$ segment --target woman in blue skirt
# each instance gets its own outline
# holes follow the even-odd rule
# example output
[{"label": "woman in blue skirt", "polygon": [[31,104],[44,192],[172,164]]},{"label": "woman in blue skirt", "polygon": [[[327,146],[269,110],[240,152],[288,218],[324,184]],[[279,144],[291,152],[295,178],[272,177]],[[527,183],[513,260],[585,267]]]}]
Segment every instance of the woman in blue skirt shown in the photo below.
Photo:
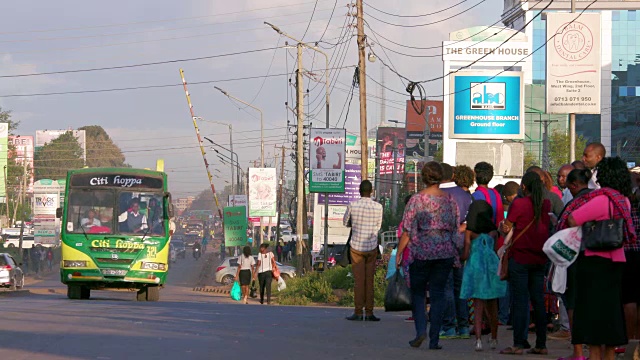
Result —
[{"label": "woman in blue skirt", "polygon": [[474,323],[476,340],[475,351],[483,351],[481,325],[485,313],[489,320],[491,332],[490,348],[494,350],[497,346],[498,316],[498,306],[497,299],[503,297],[506,292],[506,282],[501,281],[497,273],[499,261],[495,246],[498,235],[496,226],[492,219],[493,213],[492,207],[485,200],[476,200],[470,206],[467,217],[467,227],[465,233],[464,249],[460,260],[466,260],[460,294],[461,299],[473,299],[475,316]]}]

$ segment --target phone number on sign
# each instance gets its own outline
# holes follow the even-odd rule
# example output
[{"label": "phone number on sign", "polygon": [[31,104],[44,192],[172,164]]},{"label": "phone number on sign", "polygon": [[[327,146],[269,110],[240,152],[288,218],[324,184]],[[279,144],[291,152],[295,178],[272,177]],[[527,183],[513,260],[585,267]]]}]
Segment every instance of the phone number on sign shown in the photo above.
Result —
[{"label": "phone number on sign", "polygon": [[555,97],[554,100],[557,101],[591,101],[591,97]]}]

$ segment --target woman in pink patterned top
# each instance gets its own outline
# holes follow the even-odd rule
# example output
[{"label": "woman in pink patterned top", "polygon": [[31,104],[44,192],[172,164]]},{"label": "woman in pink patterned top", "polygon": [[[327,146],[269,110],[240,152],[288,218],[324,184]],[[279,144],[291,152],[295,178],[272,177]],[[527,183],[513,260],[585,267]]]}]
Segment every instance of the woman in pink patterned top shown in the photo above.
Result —
[{"label": "woman in pink patterned top", "polygon": [[[590,359],[615,359],[615,346],[624,346],[628,343],[626,331],[621,294],[622,286],[622,278],[625,260],[624,248],[607,251],[592,251],[587,249],[580,254],[576,262],[576,286],[577,298],[572,329],[572,344],[589,344]],[[604,158],[597,166],[597,181],[601,188],[579,198],[568,206],[560,220],[559,227],[562,228],[565,222],[569,226],[580,226],[589,221],[605,220],[611,218],[624,220],[624,244],[636,243],[636,236],[630,212],[630,203],[627,197],[631,195],[631,178],[625,162],[617,156],[616,158]]]},{"label": "woman in pink patterned top", "polygon": [[[410,286],[412,295],[412,314],[415,320],[416,338],[410,342],[410,346],[418,348],[426,338],[426,331],[427,323],[425,313],[425,306],[427,283],[429,287],[431,306],[430,314],[431,326],[429,332],[429,348],[435,350],[442,348],[439,342],[439,333],[441,329],[446,304],[445,291],[446,282],[453,267],[454,259],[457,254],[455,240],[458,235],[459,217],[459,211],[456,203],[451,196],[438,188],[443,176],[443,168],[438,162],[429,162],[423,166],[421,176],[426,188],[412,197],[406,207],[402,222],[403,231],[398,248],[398,257],[397,266],[409,265]],[[405,247],[409,249],[408,257],[402,257]]]}]

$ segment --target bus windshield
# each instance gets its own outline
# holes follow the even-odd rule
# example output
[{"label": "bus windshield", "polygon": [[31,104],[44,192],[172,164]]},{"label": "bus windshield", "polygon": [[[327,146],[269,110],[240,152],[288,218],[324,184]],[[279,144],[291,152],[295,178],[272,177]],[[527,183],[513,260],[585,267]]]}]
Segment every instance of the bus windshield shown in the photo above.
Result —
[{"label": "bus windshield", "polygon": [[165,229],[163,221],[165,212],[162,192],[121,191],[110,189],[71,189],[69,193],[66,230],[70,233],[105,234],[148,235],[165,235]]}]

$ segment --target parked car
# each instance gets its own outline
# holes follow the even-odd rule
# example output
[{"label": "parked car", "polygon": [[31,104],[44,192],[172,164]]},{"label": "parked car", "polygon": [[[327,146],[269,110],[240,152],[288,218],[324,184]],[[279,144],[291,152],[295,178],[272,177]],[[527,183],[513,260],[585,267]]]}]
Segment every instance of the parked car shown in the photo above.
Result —
[{"label": "parked car", "polygon": [[291,230],[282,230],[280,240],[284,241],[286,243],[291,242],[289,241],[295,240],[297,236],[294,234],[293,234]]},{"label": "parked car", "polygon": [[[346,244],[329,244],[328,247],[327,268],[331,268],[335,266],[338,258],[342,256],[346,246]],[[313,262],[312,267],[313,271],[324,271],[324,257],[325,255],[324,246],[323,246]]]},{"label": "parked car", "polygon": [[4,253],[0,253],[0,286],[13,290],[20,289],[24,287],[24,275],[22,269],[19,267],[23,264],[18,264],[10,254]]},{"label": "parked car", "polygon": [[[14,248],[19,247],[19,239],[20,239],[19,235],[3,235],[4,246],[8,248]],[[35,243],[34,235],[29,234],[25,232],[23,235],[23,240],[22,247],[23,249],[27,248],[31,248]],[[51,245],[49,245],[42,245],[47,247]]]},{"label": "parked car", "polygon": [[[231,257],[225,259],[221,265],[216,269],[216,275],[215,273],[216,282],[226,285],[232,285],[237,272],[238,262],[238,257]],[[296,271],[294,267],[276,262],[282,278],[286,281],[296,276]],[[257,256],[254,255],[254,260],[255,258],[257,264]]]}]

